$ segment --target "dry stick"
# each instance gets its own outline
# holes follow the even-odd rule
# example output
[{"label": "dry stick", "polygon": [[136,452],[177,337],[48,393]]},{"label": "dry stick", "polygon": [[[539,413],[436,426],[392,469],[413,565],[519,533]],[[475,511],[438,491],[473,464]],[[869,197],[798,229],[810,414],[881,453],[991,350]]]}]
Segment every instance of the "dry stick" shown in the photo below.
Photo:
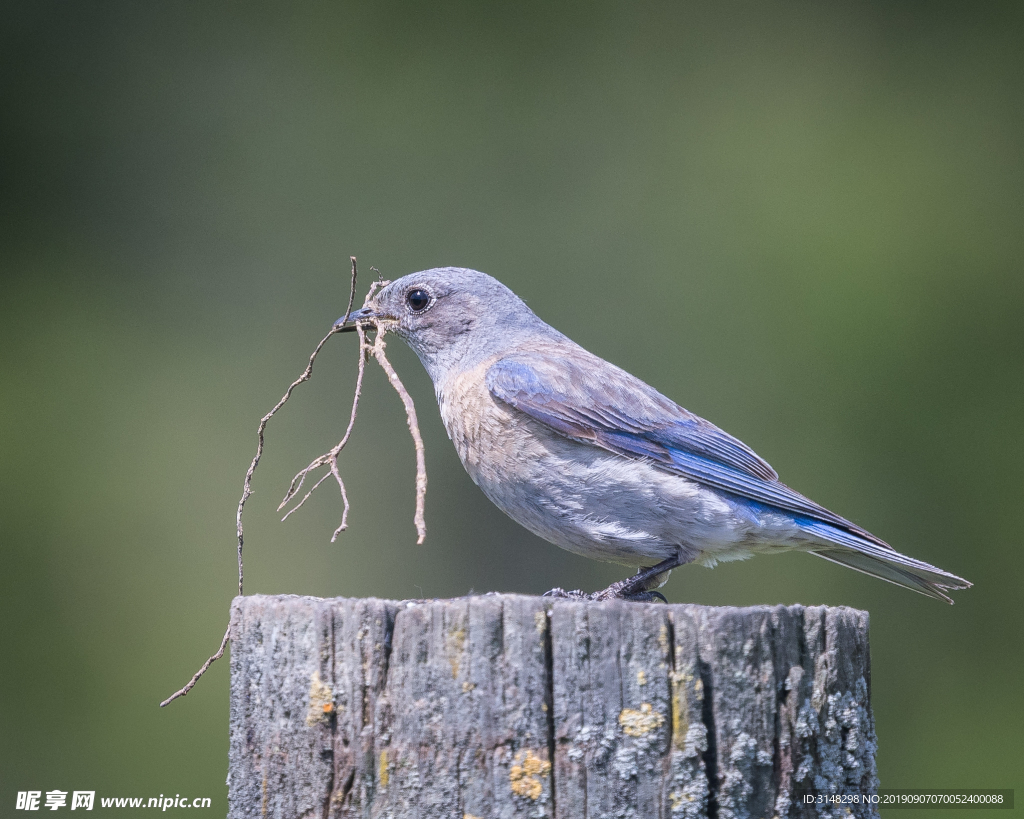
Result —
[{"label": "dry stick", "polygon": [[[366,343],[365,326],[357,321],[355,328],[359,338],[359,352],[357,382],[348,426],[340,442],[330,450],[316,458],[294,476],[286,493],[278,508],[280,512],[298,495],[310,473],[322,466],[329,465],[330,471],[319,479],[307,493],[282,517],[282,522],[301,507],[330,475],[335,476],[343,502],[342,522],[332,535],[331,542],[335,542],[339,534],[347,528],[347,519],[350,507],[345,485],[337,466],[338,456],[347,443],[353,430],[362,388],[367,353],[372,352],[372,348]],[[364,308],[368,305],[376,291],[390,282],[382,280],[372,282],[363,304]],[[366,324],[376,328],[379,334],[383,334],[383,322],[367,320]]]},{"label": "dry stick", "polygon": [[356,419],[358,403],[360,399],[365,365],[367,348],[365,332],[362,326],[356,325],[356,331],[358,336],[360,355],[358,365],[357,382],[348,425],[342,440],[332,454],[330,463],[331,473],[336,478],[343,501],[343,510],[342,517],[339,527],[332,533],[331,542],[335,542],[339,534],[347,528],[347,519],[350,506],[345,486],[338,469],[338,455],[350,436]]},{"label": "dry stick", "polygon": [[418,537],[417,543],[421,544],[426,537],[424,513],[427,478],[426,474],[424,448],[413,401],[386,356],[383,338],[387,330],[386,322],[373,322],[372,326],[378,331],[373,346],[365,342],[365,331],[362,325],[355,326],[360,339],[360,369],[348,427],[341,441],[329,451],[319,456],[295,475],[287,492],[279,507],[279,511],[297,496],[310,472],[322,466],[329,465],[330,472],[321,477],[296,505],[285,514],[281,521],[286,519],[304,504],[318,487],[331,475],[336,478],[344,505],[341,524],[334,532],[330,542],[335,542],[339,534],[347,528],[347,517],[350,508],[345,485],[338,470],[338,456],[348,441],[354,425],[361,392],[366,353],[371,353],[388,375],[389,381],[398,393],[406,410],[408,425],[413,439],[417,462],[415,525]]},{"label": "dry stick", "polygon": [[296,387],[310,378],[315,359],[326,342],[330,337],[340,331],[340,325],[335,325],[331,330],[319,343],[315,349],[303,374],[291,384],[284,395],[269,413],[262,418],[258,428],[258,444],[256,454],[246,474],[242,495],[239,502],[236,517],[236,526],[238,545],[239,585],[239,596],[243,593],[242,551],[243,547],[243,537],[242,514],[245,503],[252,493],[251,480],[255,470],[261,458],[264,445],[264,432],[268,421],[284,404],[289,398]]},{"label": "dry stick", "polygon": [[268,414],[262,418],[258,428],[258,445],[256,454],[246,474],[242,494],[236,514],[236,521],[238,545],[239,595],[243,593],[243,576],[242,559],[243,539],[242,514],[245,502],[252,493],[251,486],[251,479],[262,455],[264,444],[264,432],[268,421],[287,401],[296,387],[310,378],[315,360],[321,349],[329,338],[340,331],[349,318],[354,301],[357,272],[356,257],[351,256],[351,270],[350,293],[344,318],[333,326],[330,332],[319,342],[312,354],[305,370],[289,387],[284,395]]},{"label": "dry stick", "polygon": [[[333,533],[331,543],[347,528],[347,518],[350,506],[345,486],[338,469],[337,458],[349,439],[354,425],[361,392],[367,354],[372,354],[384,370],[403,403],[416,454],[417,463],[415,525],[418,536],[417,543],[422,544],[426,535],[424,512],[427,480],[424,448],[413,401],[396,372],[386,357],[383,338],[387,330],[386,322],[369,322],[377,331],[373,345],[367,344],[364,326],[357,323],[356,328],[359,339],[359,353],[357,381],[349,423],[341,441],[327,453],[317,458],[295,476],[279,509],[283,508],[299,492],[308,472],[328,463],[330,472],[322,477],[283,519],[303,505],[313,492],[329,475],[333,475],[338,483],[344,506],[341,524]],[[252,493],[251,479],[262,455],[265,428],[268,421],[283,405],[297,386],[310,378],[315,360],[326,341],[347,323],[353,305],[356,279],[356,257],[350,257],[352,264],[350,295],[344,318],[317,345],[303,374],[291,384],[283,397],[268,414],[263,417],[258,428],[258,443],[257,452],[247,472],[236,516],[238,544],[239,595],[243,588],[243,566],[242,562],[243,532],[241,517],[245,502]],[[208,659],[188,684],[161,703],[161,707],[188,693],[213,662],[223,656],[230,634],[230,623],[217,652]],[[367,305],[375,292],[390,283],[386,281],[374,281],[363,304]]]},{"label": "dry stick", "polygon": [[[283,522],[294,512],[303,505],[318,487],[329,477],[331,477],[331,472],[328,472],[319,479],[296,506],[285,514],[281,520]],[[317,462],[307,467],[307,470],[316,466],[322,465],[317,458]],[[280,512],[284,502],[277,508]]]},{"label": "dry stick", "polygon": [[424,515],[425,497],[427,482],[424,447],[418,424],[416,412],[412,399],[385,354],[385,344],[383,340],[385,333],[383,326],[379,326],[377,335],[370,351],[385,372],[391,384],[399,395],[406,410],[407,422],[414,444],[417,465],[416,482],[416,503],[414,521],[418,536],[417,544],[422,544],[426,535]]},{"label": "dry stick", "polygon": [[339,473],[337,463],[340,452],[346,445],[351,435],[357,415],[357,411],[361,393],[365,369],[366,355],[370,348],[366,343],[365,332],[362,326],[357,323],[356,328],[359,339],[359,349],[358,370],[355,391],[348,425],[340,442],[327,452],[313,460],[310,464],[295,475],[287,493],[278,508],[279,512],[297,495],[310,472],[324,465],[330,466],[330,471],[318,480],[299,502],[283,516],[282,522],[302,506],[319,486],[332,474],[338,483],[344,506],[341,523],[334,532],[330,542],[335,542],[339,534],[347,528],[347,519],[350,507],[344,482]]},{"label": "dry stick", "polygon": [[219,659],[223,656],[231,632],[230,622],[220,644],[218,651],[209,658],[207,660],[199,670],[185,686],[160,703],[160,707],[164,707],[177,698],[182,697],[186,695],[215,660]]},{"label": "dry stick", "polygon": [[[372,354],[387,374],[389,381],[400,396],[406,411],[408,425],[413,439],[417,463],[415,524],[420,545],[426,536],[424,515],[425,495],[427,481],[424,448],[413,401],[386,356],[383,338],[389,326],[387,321],[367,321],[377,332],[373,345],[366,344],[365,329],[361,323],[356,324],[360,342],[359,372],[348,426],[340,442],[330,450],[316,458],[294,476],[287,492],[277,510],[282,510],[298,495],[306,479],[312,471],[326,465],[330,467],[330,472],[320,478],[306,494],[283,517],[282,522],[303,505],[329,475],[333,475],[337,481],[344,505],[341,524],[333,533],[331,542],[335,542],[339,534],[346,529],[349,503],[345,486],[338,470],[337,462],[339,454],[349,440],[355,421],[362,388],[366,354]],[[375,291],[388,282],[374,282],[364,302],[364,306],[369,303]]]},{"label": "dry stick", "polygon": [[[354,300],[357,271],[356,257],[351,256],[351,272],[350,293],[345,315],[317,345],[303,374],[291,384],[282,398],[261,420],[258,429],[258,444],[256,454],[245,476],[242,495],[238,505],[236,516],[238,575],[238,594],[243,595],[243,529],[241,517],[246,500],[252,495],[251,480],[254,472],[261,458],[264,445],[264,432],[268,421],[287,401],[296,387],[310,378],[316,357],[328,339],[339,331],[348,320]],[[218,650],[209,658],[187,684],[161,703],[160,707],[164,707],[174,700],[187,694],[214,661],[222,657],[230,636],[230,622]]]}]

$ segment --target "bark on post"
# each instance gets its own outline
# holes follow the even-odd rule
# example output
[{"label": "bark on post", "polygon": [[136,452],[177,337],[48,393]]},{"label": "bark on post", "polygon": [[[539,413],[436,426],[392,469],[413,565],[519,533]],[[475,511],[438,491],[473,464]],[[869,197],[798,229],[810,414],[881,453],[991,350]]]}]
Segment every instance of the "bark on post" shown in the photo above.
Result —
[{"label": "bark on post", "polygon": [[800,790],[860,794],[876,792],[875,735],[871,711],[867,613],[844,608],[802,607],[715,608],[689,605],[571,602],[512,595],[406,602],[259,595],[235,598],[232,615],[229,799],[230,817],[359,817],[501,819],[515,817],[665,819],[878,815],[874,809],[812,806],[794,799]]}]

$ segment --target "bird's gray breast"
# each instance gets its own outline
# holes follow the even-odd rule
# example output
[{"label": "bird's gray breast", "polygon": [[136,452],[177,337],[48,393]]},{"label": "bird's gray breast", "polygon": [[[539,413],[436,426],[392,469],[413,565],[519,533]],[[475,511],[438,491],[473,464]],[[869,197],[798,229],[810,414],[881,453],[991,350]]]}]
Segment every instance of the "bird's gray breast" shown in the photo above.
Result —
[{"label": "bird's gray breast", "polygon": [[522,458],[539,454],[536,424],[526,416],[494,398],[486,387],[485,376],[488,369],[498,357],[492,357],[470,370],[450,375],[437,385],[437,397],[443,423],[465,468],[473,480],[487,492],[489,487],[495,487],[510,481],[514,482],[523,479]]}]

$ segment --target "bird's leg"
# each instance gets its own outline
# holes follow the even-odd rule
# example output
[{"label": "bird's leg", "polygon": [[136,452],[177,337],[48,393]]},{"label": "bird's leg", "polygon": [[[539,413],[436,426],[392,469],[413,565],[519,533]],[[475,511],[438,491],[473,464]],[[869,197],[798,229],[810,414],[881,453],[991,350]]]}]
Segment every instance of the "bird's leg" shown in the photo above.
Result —
[{"label": "bird's leg", "polygon": [[604,590],[590,594],[577,590],[567,591],[561,588],[554,588],[544,594],[545,597],[575,600],[597,600],[622,599],[634,602],[650,602],[657,599],[667,603],[666,598],[654,589],[663,584],[671,570],[688,562],[682,554],[667,559],[647,569],[641,569],[636,575],[614,583]]},{"label": "bird's leg", "polygon": [[686,562],[681,555],[676,555],[661,562],[647,569],[642,570],[632,577],[614,583],[604,590],[587,596],[591,600],[623,599],[638,602],[647,602],[657,599],[667,602],[663,595],[654,590],[664,582],[670,571]]}]

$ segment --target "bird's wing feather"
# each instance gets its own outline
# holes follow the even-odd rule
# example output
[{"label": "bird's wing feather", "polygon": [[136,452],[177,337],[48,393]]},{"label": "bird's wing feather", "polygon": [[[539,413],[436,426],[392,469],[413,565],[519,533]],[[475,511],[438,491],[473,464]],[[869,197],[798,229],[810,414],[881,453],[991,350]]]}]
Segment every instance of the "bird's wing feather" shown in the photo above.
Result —
[{"label": "bird's wing feather", "polygon": [[744,444],[710,423],[674,403],[634,376],[588,353],[583,360],[570,359],[548,353],[508,355],[494,363],[487,372],[487,385],[492,395],[513,405],[569,436],[590,439],[595,432],[625,436],[621,443],[640,447],[645,450],[634,454],[653,455],[677,448],[707,457],[754,477],[775,481],[778,477],[771,466]]},{"label": "bird's wing feather", "polygon": [[775,471],[743,443],[666,398],[644,382],[595,356],[565,358],[549,351],[509,355],[495,362],[486,372],[486,386],[493,396],[569,438],[593,444],[623,456],[648,459],[658,467],[728,493],[794,514],[833,524],[890,550],[891,546],[779,482]]}]

